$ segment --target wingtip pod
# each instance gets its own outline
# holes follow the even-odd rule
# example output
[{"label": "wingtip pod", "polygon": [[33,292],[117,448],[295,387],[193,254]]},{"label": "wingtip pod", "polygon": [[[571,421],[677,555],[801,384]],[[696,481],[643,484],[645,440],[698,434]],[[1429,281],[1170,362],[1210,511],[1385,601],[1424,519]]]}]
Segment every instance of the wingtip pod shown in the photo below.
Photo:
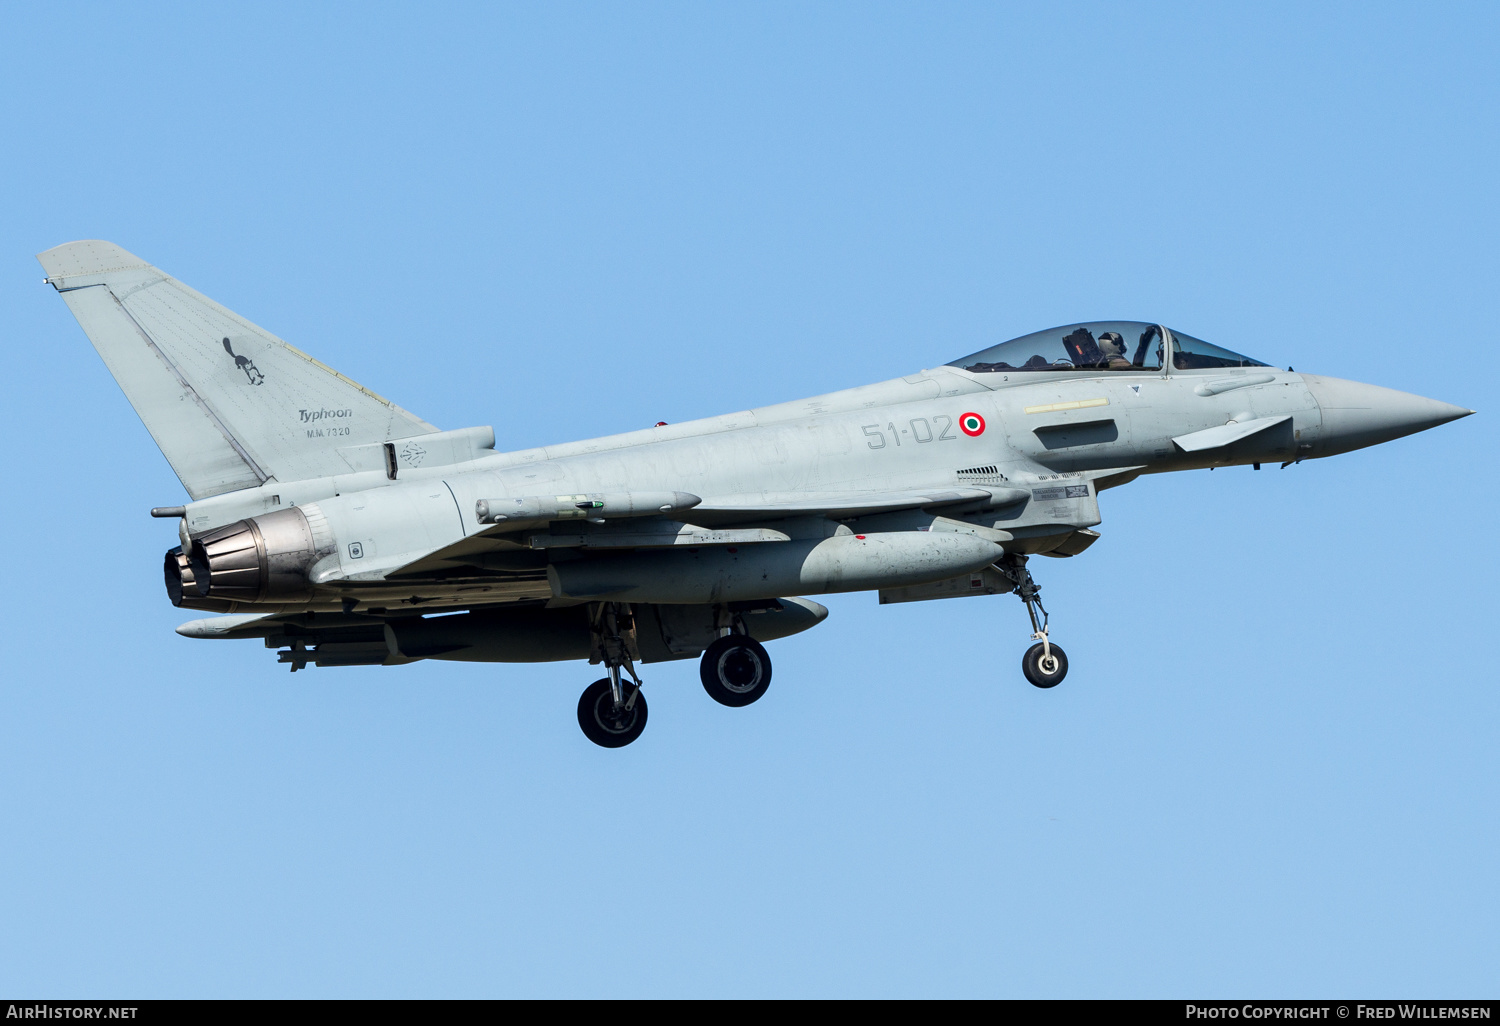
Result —
[{"label": "wingtip pod", "polygon": [[80,240],[63,244],[39,253],[36,257],[46,272],[48,282],[59,288],[65,287],[68,279],[99,276],[117,272],[145,269],[152,265],[115,244],[102,240]]}]

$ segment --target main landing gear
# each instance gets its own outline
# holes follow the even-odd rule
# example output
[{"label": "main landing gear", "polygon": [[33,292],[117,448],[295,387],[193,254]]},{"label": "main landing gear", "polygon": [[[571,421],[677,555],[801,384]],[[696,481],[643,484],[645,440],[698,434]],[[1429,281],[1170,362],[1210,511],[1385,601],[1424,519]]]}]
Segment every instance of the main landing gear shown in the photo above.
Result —
[{"label": "main landing gear", "polygon": [[648,712],[647,705],[638,683],[622,686],[618,667],[613,667],[610,676],[594,682],[583,692],[578,705],[578,719],[585,736],[596,744],[608,748],[618,748],[627,745],[640,736],[646,725]]},{"label": "main landing gear", "polygon": [[[605,602],[591,608],[591,663],[602,663],[609,674],[586,687],[578,703],[578,721],[586,738],[605,748],[622,748],[641,736],[647,721],[647,704],[633,662],[639,659],[635,620],[629,604]],[[699,673],[705,690],[714,700],[728,707],[743,707],[764,696],[772,677],[771,659],[763,646],[748,634],[742,614],[719,607],[716,622],[721,635],[712,641],[702,656]]]},{"label": "main landing gear", "polygon": [[[578,720],[585,736],[596,744],[608,748],[618,748],[630,744],[642,734],[647,722],[647,703],[641,691],[642,682],[633,667],[633,659],[638,658],[634,617],[627,603],[600,603],[593,611],[591,619],[591,663],[603,662],[609,674],[585,688],[578,705]],[[629,674],[632,683],[622,682],[622,670]]]},{"label": "main landing gear", "polygon": [[700,677],[705,690],[711,698],[725,706],[742,707],[753,703],[765,694],[771,680],[772,668],[769,655],[761,644],[747,634],[742,615],[734,614],[729,625],[720,629],[725,632],[712,642],[703,654],[700,665]]},{"label": "main landing gear", "polygon": [[[1062,648],[1050,641],[1047,613],[1039,598],[1040,588],[1026,567],[1027,557],[1023,555],[1010,555],[995,564],[995,568],[1014,584],[1016,593],[1026,606],[1033,629],[1032,638],[1038,642],[1029,648],[1022,659],[1023,674],[1030,683],[1039,688],[1051,688],[1062,682],[1068,671],[1068,659]],[[1039,622],[1038,611],[1042,614]]]}]

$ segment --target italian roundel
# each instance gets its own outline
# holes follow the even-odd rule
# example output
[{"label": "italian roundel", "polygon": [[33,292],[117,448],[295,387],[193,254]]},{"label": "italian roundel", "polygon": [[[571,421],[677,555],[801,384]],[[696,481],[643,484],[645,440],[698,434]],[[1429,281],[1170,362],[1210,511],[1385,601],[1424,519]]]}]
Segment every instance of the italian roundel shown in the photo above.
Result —
[{"label": "italian roundel", "polygon": [[967,436],[976,437],[982,434],[985,429],[985,420],[980,414],[973,412],[966,412],[959,417],[959,425],[962,432]]}]

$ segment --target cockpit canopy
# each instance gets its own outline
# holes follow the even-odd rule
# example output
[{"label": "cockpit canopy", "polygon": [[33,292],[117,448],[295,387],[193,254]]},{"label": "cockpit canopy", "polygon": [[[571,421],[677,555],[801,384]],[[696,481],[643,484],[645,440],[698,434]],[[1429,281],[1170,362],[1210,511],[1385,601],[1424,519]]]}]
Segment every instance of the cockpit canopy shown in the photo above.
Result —
[{"label": "cockpit canopy", "polygon": [[991,347],[948,364],[974,373],[1045,371],[1160,371],[1167,346],[1172,348],[1172,368],[1180,370],[1211,368],[1269,366],[1263,363],[1154,323],[1120,321],[1071,324],[1026,335]]}]

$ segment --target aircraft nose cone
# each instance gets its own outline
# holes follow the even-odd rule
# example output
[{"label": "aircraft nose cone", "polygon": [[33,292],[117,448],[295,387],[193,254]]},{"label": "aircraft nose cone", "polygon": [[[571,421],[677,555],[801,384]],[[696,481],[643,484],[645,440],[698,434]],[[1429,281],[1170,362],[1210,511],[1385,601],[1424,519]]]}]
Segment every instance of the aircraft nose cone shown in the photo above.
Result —
[{"label": "aircraft nose cone", "polygon": [[1322,455],[1333,454],[1377,444],[1444,424],[1472,414],[1474,410],[1408,393],[1373,385],[1333,378],[1303,375],[1303,379],[1322,411]]}]

